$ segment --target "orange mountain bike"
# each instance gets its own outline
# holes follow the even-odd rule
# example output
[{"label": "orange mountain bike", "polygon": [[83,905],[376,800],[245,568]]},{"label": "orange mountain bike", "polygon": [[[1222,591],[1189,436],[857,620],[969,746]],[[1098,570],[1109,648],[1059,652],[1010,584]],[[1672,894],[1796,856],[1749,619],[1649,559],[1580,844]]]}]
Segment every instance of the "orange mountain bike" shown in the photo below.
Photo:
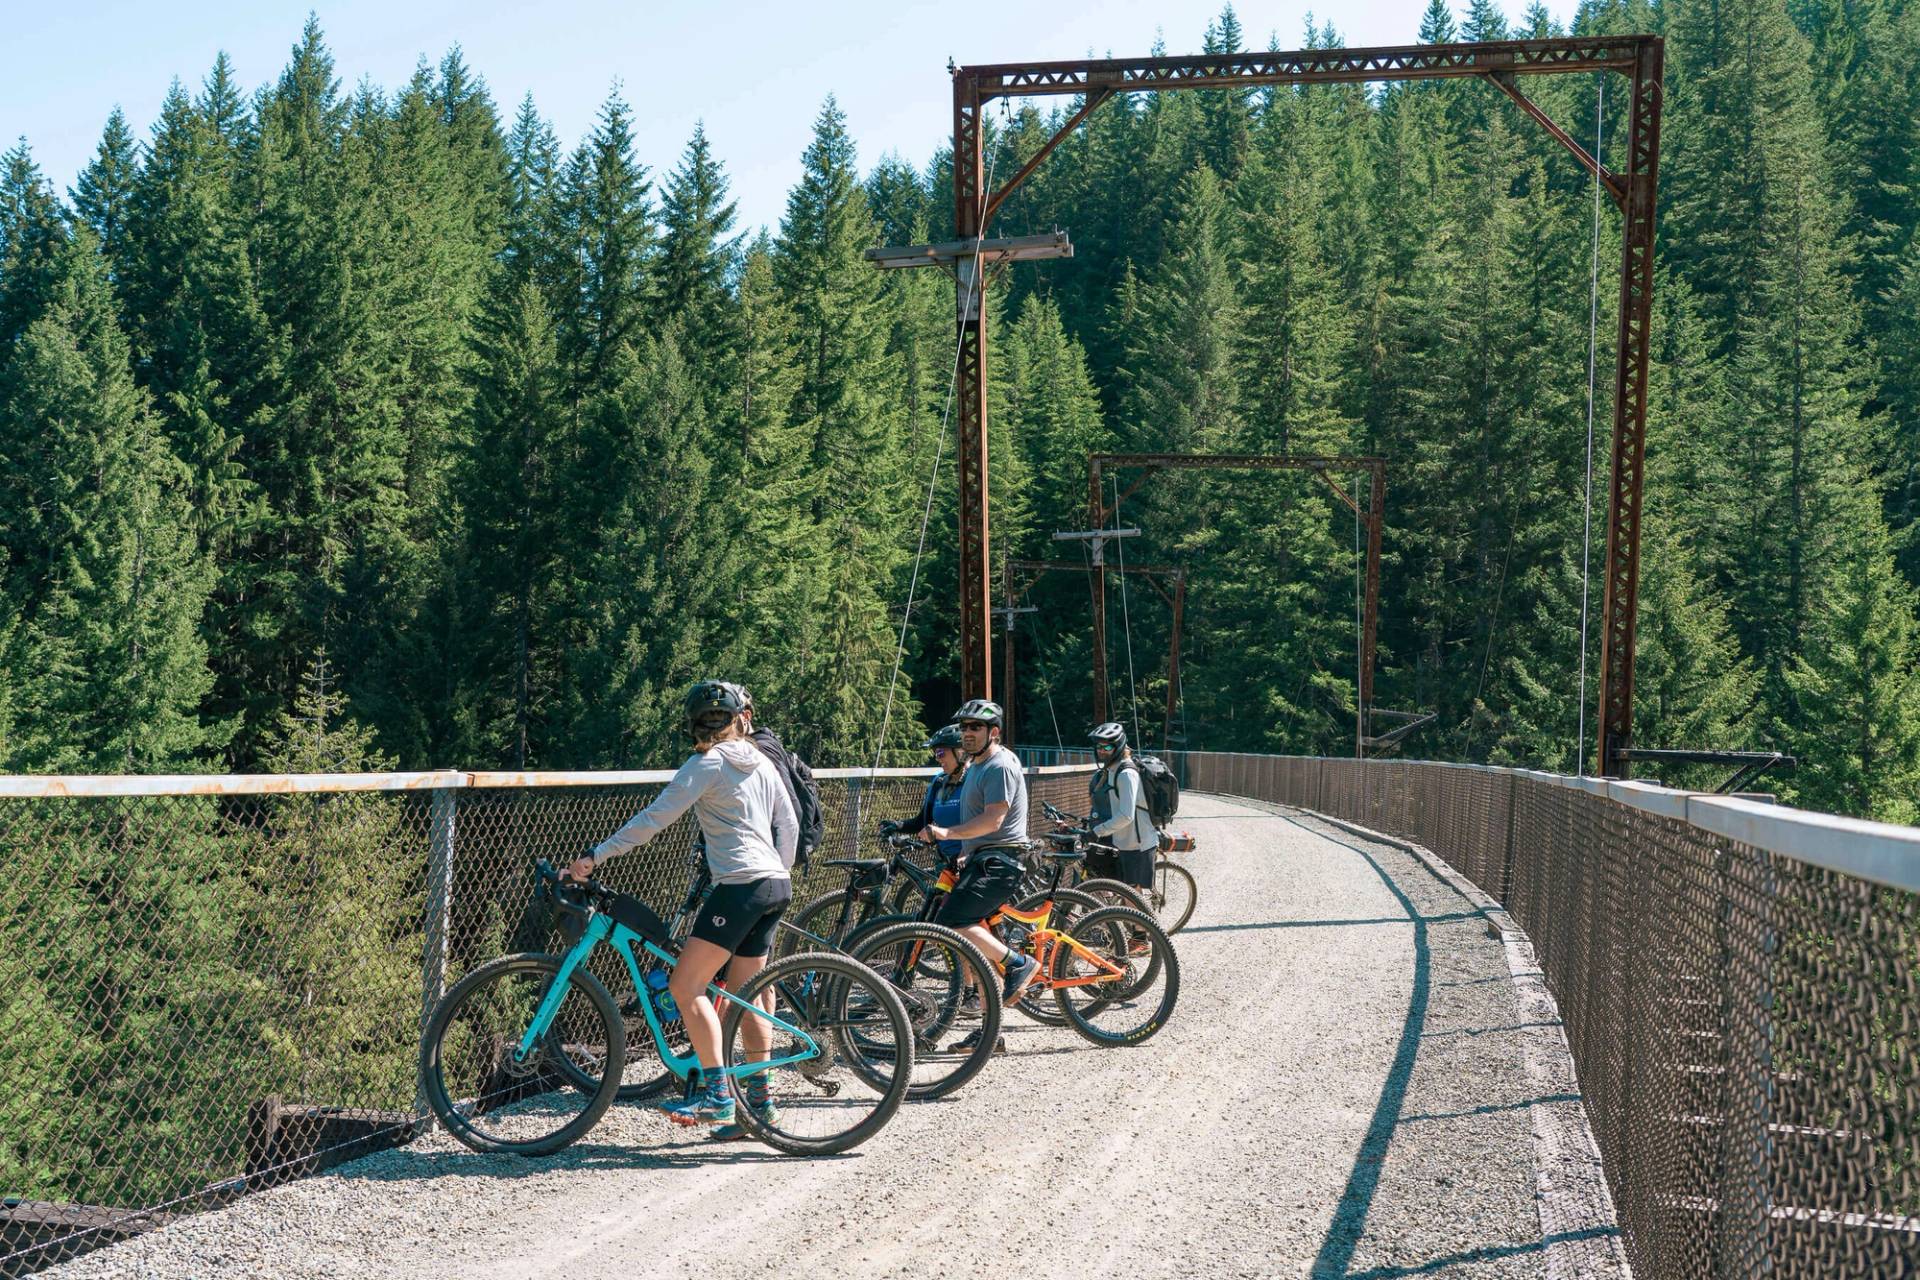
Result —
[{"label": "orange mountain bike", "polygon": [[1039,975],[1015,1007],[1043,1022],[1056,1021],[1042,1013],[1042,992],[1051,993],[1059,1017],[1088,1041],[1110,1048],[1142,1043],[1165,1026],[1178,1000],[1179,982],[1178,958],[1166,933],[1149,914],[1130,907],[1095,905],[1080,895],[1058,888],[1067,868],[1083,856],[1081,832],[1070,830],[1044,834],[1047,858],[1055,864],[1049,890],[1002,909],[986,922],[1009,946],[1038,960]]}]

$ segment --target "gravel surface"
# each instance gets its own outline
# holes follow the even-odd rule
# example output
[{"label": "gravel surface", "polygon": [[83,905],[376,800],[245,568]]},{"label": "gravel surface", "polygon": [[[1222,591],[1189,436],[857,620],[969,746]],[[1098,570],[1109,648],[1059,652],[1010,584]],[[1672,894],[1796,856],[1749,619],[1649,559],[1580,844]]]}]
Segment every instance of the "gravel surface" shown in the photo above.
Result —
[{"label": "gravel surface", "polygon": [[1535,1029],[1520,1011],[1501,940],[1488,936],[1485,909],[1410,854],[1305,817],[1189,794],[1178,822],[1198,835],[1199,909],[1176,942],[1183,966],[1180,1004],[1170,1026],[1142,1047],[1108,1051],[1010,1014],[1007,1054],[952,1100],[907,1106],[882,1135],[849,1156],[811,1161],[688,1137],[640,1107],[617,1106],[583,1143],[544,1161],[473,1155],[441,1135],[246,1199],[41,1273],[50,1280],[213,1277],[532,1278],[972,1275],[1030,1269],[1058,1277],[1532,1277],[1547,1274],[1530,1112],[1541,1099],[1519,1039]]}]

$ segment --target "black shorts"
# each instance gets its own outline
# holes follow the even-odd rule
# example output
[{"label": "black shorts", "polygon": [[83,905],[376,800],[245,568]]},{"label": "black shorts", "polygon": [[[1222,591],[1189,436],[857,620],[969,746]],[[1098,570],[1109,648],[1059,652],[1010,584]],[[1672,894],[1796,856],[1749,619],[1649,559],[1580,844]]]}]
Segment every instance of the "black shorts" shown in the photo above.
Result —
[{"label": "black shorts", "polygon": [[746,883],[716,885],[707,895],[691,932],[691,937],[714,944],[737,956],[758,957],[767,955],[777,923],[792,902],[791,881],[785,877],[770,876]]},{"label": "black shorts", "polygon": [[1004,848],[984,848],[970,855],[956,885],[934,918],[936,923],[958,928],[982,923],[1009,902],[1019,891],[1024,868],[1016,851]]},{"label": "black shorts", "polygon": [[1088,877],[1112,879],[1140,888],[1152,887],[1157,850],[1091,850],[1086,856],[1085,864]]},{"label": "black shorts", "polygon": [[1118,868],[1116,878],[1127,884],[1141,888],[1152,888],[1157,850],[1118,850],[1117,855]]}]

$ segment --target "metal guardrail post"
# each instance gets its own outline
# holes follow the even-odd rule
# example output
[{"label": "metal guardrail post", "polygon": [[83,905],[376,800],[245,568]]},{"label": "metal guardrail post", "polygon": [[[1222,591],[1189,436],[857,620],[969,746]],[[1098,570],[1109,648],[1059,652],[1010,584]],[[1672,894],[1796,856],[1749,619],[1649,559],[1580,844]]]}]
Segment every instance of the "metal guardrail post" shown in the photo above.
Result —
[{"label": "metal guardrail post", "polygon": [[[422,961],[420,1030],[424,1039],[427,1023],[446,990],[452,893],[452,872],[456,833],[457,789],[443,786],[433,790],[429,808],[429,834],[426,873],[423,954]],[[415,1109],[418,1114],[428,1115],[425,1099],[416,1087]]]}]

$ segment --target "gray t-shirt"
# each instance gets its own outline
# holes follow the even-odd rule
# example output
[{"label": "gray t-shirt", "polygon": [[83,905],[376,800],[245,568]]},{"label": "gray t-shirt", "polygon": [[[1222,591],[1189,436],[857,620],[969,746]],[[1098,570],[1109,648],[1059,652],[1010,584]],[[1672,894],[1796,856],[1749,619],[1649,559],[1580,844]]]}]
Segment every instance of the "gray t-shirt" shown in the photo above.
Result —
[{"label": "gray t-shirt", "polygon": [[963,859],[979,848],[1000,845],[1024,845],[1027,840],[1027,797],[1024,775],[1016,754],[1002,747],[996,747],[986,759],[971,763],[960,791],[961,822],[965,823],[978,816],[991,804],[1006,802],[1009,807],[999,827],[988,834],[962,840],[961,855]]}]

